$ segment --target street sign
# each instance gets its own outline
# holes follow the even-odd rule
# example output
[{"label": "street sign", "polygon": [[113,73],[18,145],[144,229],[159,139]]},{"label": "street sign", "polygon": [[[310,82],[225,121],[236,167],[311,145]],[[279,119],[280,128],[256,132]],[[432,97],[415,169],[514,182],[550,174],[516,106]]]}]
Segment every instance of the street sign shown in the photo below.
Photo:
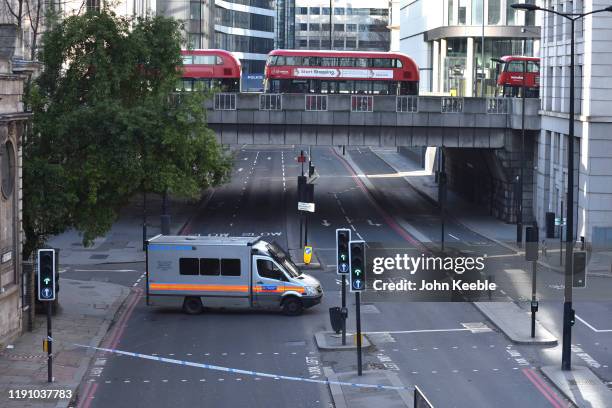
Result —
[{"label": "street sign", "polygon": [[306,158],[304,157],[306,156],[301,155],[303,156],[299,156],[298,155],[297,160],[299,163],[304,163]]},{"label": "street sign", "polygon": [[349,249],[350,291],[353,292],[361,292],[365,290],[366,275],[365,268],[366,261],[365,260],[365,241],[350,241],[349,245]]},{"label": "street sign", "polygon": [[556,217],[555,220],[555,225],[558,226],[565,226],[566,224],[566,218]]},{"label": "street sign", "polygon": [[303,260],[306,265],[310,264],[312,257],[312,246],[306,246],[305,245],[304,250]]},{"label": "street sign", "polygon": [[38,301],[54,301],[56,297],[55,272],[55,249],[39,249],[37,253],[38,295]]},{"label": "street sign", "polygon": [[351,236],[351,232],[350,229],[336,229],[336,235],[337,273],[342,275],[349,273],[349,244]]},{"label": "street sign", "polygon": [[305,211],[314,213],[315,211],[315,203],[298,202],[298,204],[297,209],[301,211]]}]

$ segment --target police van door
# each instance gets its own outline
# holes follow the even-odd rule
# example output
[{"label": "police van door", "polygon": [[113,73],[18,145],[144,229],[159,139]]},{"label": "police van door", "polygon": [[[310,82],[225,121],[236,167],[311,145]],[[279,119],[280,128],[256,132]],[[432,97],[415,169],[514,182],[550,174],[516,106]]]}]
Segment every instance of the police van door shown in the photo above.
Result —
[{"label": "police van door", "polygon": [[263,308],[279,308],[282,295],[284,291],[284,286],[287,279],[283,272],[275,262],[268,257],[260,256],[253,256],[253,306]]}]

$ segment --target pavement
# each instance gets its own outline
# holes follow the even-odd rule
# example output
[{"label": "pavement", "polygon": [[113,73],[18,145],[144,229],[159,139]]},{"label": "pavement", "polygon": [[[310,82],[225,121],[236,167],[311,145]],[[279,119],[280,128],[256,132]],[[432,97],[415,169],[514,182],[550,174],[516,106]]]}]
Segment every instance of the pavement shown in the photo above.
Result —
[{"label": "pavement", "polygon": [[545,366],[540,369],[548,379],[569,399],[577,406],[583,408],[609,408],[612,404],[612,392],[587,367],[574,365],[571,371],[564,371],[558,366]]},{"label": "pavement", "polygon": [[[142,249],[141,197],[135,197],[120,213],[117,221],[106,235],[97,239],[91,247],[83,248],[78,232],[70,231],[51,238],[48,245],[60,250],[60,274],[59,309],[52,319],[53,357],[53,383],[47,383],[47,354],[42,349],[42,340],[47,337],[46,315],[37,315],[31,332],[25,332],[12,344],[0,351],[0,406],[4,408],[19,407],[66,407],[78,394],[77,390],[90,366],[95,353],[76,344],[99,346],[105,338],[109,338],[109,329],[115,329],[118,314],[131,293],[136,295],[142,292],[142,288],[137,287],[143,279],[141,272],[144,256]],[[200,203],[189,200],[169,200],[169,210],[173,215],[170,227],[172,234],[189,229],[192,215],[211,195],[210,191]],[[9,399],[9,390],[24,390],[31,389],[66,390],[73,398],[25,399]],[[149,216],[148,237],[153,236],[161,232],[159,220],[161,198],[150,194],[148,198]],[[132,269],[113,269],[112,264],[125,264]]]}]

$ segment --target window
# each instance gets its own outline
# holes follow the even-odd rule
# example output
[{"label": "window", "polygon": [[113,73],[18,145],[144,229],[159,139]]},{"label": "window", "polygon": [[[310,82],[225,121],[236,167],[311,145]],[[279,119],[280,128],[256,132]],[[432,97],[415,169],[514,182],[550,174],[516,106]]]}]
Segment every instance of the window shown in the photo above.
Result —
[{"label": "window", "polygon": [[263,259],[257,259],[257,270],[260,277],[265,278],[277,280],[286,280],[283,273],[272,261]]},{"label": "window", "polygon": [[211,55],[194,55],[191,64],[208,65],[222,64],[222,58]]},{"label": "window", "polygon": [[15,168],[14,169],[15,159],[15,155],[13,145],[10,141],[7,141],[2,148],[0,152],[0,173],[2,176],[2,182],[1,186],[2,194],[6,199],[10,198],[14,188]]},{"label": "window", "polygon": [[345,14],[345,10],[344,8],[340,8],[336,7],[335,9],[334,7],[334,14],[337,15],[343,15]]},{"label": "window", "polygon": [[317,39],[311,39],[309,43],[309,48],[314,49],[318,49],[320,46],[320,41]]},{"label": "window", "polygon": [[356,46],[356,40],[354,38],[352,39],[347,38],[346,41],[346,48],[355,48]]},{"label": "window", "polygon": [[539,73],[539,64],[535,63],[536,62],[529,61],[527,65],[527,72],[534,73]]},{"label": "window", "polygon": [[310,10],[310,15],[320,15],[320,8],[318,7],[311,7]]},{"label": "window", "polygon": [[308,45],[308,43],[306,39],[300,39],[298,43],[299,45],[299,47],[307,47]]},{"label": "window", "polygon": [[333,43],[335,48],[344,48],[344,40],[342,39],[337,39],[333,41]]},{"label": "window", "polygon": [[219,259],[215,258],[200,258],[199,271],[200,275],[209,276],[216,276],[220,275],[220,266]]},{"label": "window", "polygon": [[301,15],[306,15],[308,14],[308,10],[307,7],[298,7],[297,10],[296,14]]},{"label": "window", "polygon": [[482,25],[483,23],[483,1],[485,0],[472,0],[472,25]]},{"label": "window", "polygon": [[521,61],[512,61],[507,64],[506,72],[523,72],[523,62]]},{"label": "window", "polygon": [[516,10],[510,6],[513,4],[515,4],[519,2],[518,0],[507,0],[506,17],[507,15],[507,25],[517,25],[518,23],[517,14],[517,10]]},{"label": "window", "polygon": [[[338,65],[337,58],[331,57],[322,57],[321,60],[321,66],[332,66],[330,67],[336,66]],[[327,44],[329,47],[329,40],[327,40]]]},{"label": "window", "polygon": [[199,262],[198,258],[179,258],[179,271],[180,275],[199,275]]},{"label": "window", "polygon": [[490,25],[494,25],[499,24],[500,20],[501,8],[500,0],[488,0],[488,24]]},{"label": "window", "polygon": [[[346,57],[340,57],[342,58],[338,58],[338,66],[347,67],[353,67],[355,63],[355,59],[354,58]],[[337,41],[339,40],[334,40]]]},{"label": "window", "polygon": [[391,68],[393,64],[394,59],[384,58],[375,58],[371,60],[371,66],[375,68]]},{"label": "window", "polygon": [[241,276],[240,259],[221,259],[221,276]]},{"label": "window", "polygon": [[307,31],[308,29],[308,24],[306,23],[300,23],[299,26],[299,30],[302,31]]},{"label": "window", "polygon": [[330,13],[330,8],[328,7],[322,7],[321,12],[322,15],[329,15]]},{"label": "window", "polygon": [[320,31],[320,24],[316,23],[310,23],[309,26],[309,31]]},{"label": "window", "polygon": [[369,26],[365,25],[360,24],[359,27],[359,32],[366,32],[368,31],[368,27]]},{"label": "window", "polygon": [[330,42],[327,38],[327,40],[322,40],[321,43],[321,49],[329,49],[330,47]]},{"label": "window", "polygon": [[192,20],[198,20],[202,18],[201,11],[201,3],[199,2],[190,2],[190,17],[188,17]]},{"label": "window", "polygon": [[339,32],[343,32],[344,30],[344,24],[334,24],[334,31]]},{"label": "window", "polygon": [[326,23],[321,25],[321,31],[329,32],[330,30],[330,24]]},{"label": "window", "polygon": [[346,24],[346,31],[349,32],[356,32],[357,30],[357,25],[355,24]]},{"label": "window", "polygon": [[466,4],[467,0],[459,0],[458,11],[458,24],[461,25],[465,25],[466,23],[466,11],[467,9]]}]

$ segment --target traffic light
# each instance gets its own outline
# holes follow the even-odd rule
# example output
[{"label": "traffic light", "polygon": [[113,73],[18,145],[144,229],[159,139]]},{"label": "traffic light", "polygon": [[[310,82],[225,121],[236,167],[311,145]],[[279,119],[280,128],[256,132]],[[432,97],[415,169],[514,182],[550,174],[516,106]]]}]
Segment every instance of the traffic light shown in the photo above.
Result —
[{"label": "traffic light", "polygon": [[55,259],[55,249],[38,249],[38,301],[54,301],[56,297],[55,266],[56,268]]},{"label": "traffic light", "polygon": [[527,261],[538,261],[538,252],[539,236],[537,227],[527,226],[525,232],[526,250],[525,255]]},{"label": "traffic light", "polygon": [[587,270],[586,265],[586,251],[575,251],[573,254],[573,288],[582,288],[586,287],[586,274]]},{"label": "traffic light", "polygon": [[350,270],[350,292],[360,292],[365,290],[365,280],[366,276],[365,269],[365,241],[350,241],[349,246],[350,253],[349,256],[350,262],[349,266]]},{"label": "traffic light", "polygon": [[337,271],[338,274],[349,274],[349,244],[351,235],[351,231],[348,229],[337,229],[336,232]]}]

